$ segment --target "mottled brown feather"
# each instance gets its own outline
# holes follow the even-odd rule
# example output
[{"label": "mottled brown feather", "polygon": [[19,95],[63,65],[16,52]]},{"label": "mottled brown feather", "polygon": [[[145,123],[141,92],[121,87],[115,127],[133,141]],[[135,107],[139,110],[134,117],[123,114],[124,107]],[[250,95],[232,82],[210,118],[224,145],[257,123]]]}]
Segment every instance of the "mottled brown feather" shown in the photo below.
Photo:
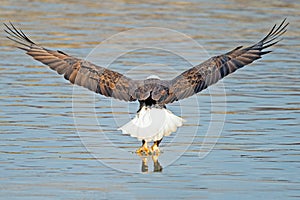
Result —
[{"label": "mottled brown feather", "polygon": [[8,35],[7,37],[18,44],[18,48],[25,50],[27,54],[31,56],[35,59],[47,65],[72,83],[89,89],[90,90],[108,97],[112,97],[120,100],[131,101],[138,100],[142,102],[150,98],[158,104],[164,105],[193,95],[199,92],[240,68],[251,63],[270,51],[261,51],[279,42],[278,37],[285,33],[288,24],[284,19],[279,26],[274,25],[270,32],[261,40],[257,43],[249,47],[244,48],[240,46],[223,55],[215,56],[196,66],[184,72],[172,80],[167,81],[153,78],[144,80],[133,80],[117,72],[93,64],[87,61],[73,57],[61,51],[56,51],[50,50],[38,45],[28,38],[22,31],[15,28],[13,24],[8,25],[4,24],[8,30],[4,30]]},{"label": "mottled brown feather", "polygon": [[249,47],[244,48],[240,46],[223,55],[215,56],[196,66],[184,72],[170,81],[170,85],[169,89],[170,93],[168,98],[161,103],[165,104],[189,97],[201,91],[226,76],[232,73],[238,69],[244,66],[249,64],[258,59],[263,55],[268,53],[272,51],[261,51],[279,42],[278,37],[285,33],[287,27],[289,23],[285,23],[286,19],[285,18],[277,28],[276,23],[268,34],[261,40],[257,43]]},{"label": "mottled brown feather", "polygon": [[99,93],[108,97],[113,97],[120,100],[131,101],[137,100],[134,94],[136,86],[139,81],[135,81],[119,73],[93,64],[84,60],[73,57],[61,51],[56,51],[50,50],[38,45],[28,38],[22,31],[15,28],[13,24],[9,26],[5,24],[7,30],[4,30],[9,34],[8,38],[14,41],[18,44],[20,49],[25,50],[28,55],[48,66],[53,70],[57,71],[58,74],[64,75],[64,78],[68,80],[72,83],[87,88],[92,91]]}]

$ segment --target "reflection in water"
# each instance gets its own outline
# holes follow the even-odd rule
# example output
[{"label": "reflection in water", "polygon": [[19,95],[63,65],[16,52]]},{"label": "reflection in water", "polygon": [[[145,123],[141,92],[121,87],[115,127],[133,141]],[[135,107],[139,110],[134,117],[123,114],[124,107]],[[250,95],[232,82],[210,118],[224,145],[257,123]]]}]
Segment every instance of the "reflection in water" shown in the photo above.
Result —
[{"label": "reflection in water", "polygon": [[[196,113],[193,104],[186,102],[184,118],[188,121],[182,129],[183,140],[174,141],[181,135],[173,134],[163,142],[169,152],[161,154],[158,159],[164,168],[162,173],[150,173],[157,169],[161,169],[154,157],[141,158],[133,154],[113,160],[109,154],[106,161],[140,173],[142,165],[146,174],[122,173],[101,164],[84,148],[74,126],[72,110],[72,86],[45,67],[33,61],[21,52],[13,49],[1,30],[0,61],[0,137],[0,199],[153,199],[157,198],[164,199],[263,199],[299,199],[300,193],[299,186],[300,140],[299,133],[300,107],[299,50],[300,20],[299,15],[300,5],[299,1],[247,1],[235,0],[213,1],[165,1],[159,0],[149,3],[145,1],[84,1],[78,2],[69,0],[61,1],[56,0],[22,1],[2,0],[0,8],[0,17],[2,22],[16,22],[37,41],[50,48],[57,48],[79,57],[85,57],[87,53],[101,41],[118,32],[136,27],[160,27],[173,29],[191,36],[206,48],[207,52],[212,55],[225,52],[236,45],[247,45],[249,41],[258,37],[258,31],[265,32],[268,26],[286,17],[291,23],[283,45],[279,45],[265,60],[249,67],[225,80],[227,104],[226,123],[220,139],[212,152],[202,160],[198,158],[199,150],[210,120],[210,95],[206,92],[199,95],[200,114]],[[112,122],[119,120],[115,126],[126,122],[128,115],[133,117],[135,113],[124,113],[126,106],[101,97],[97,99],[97,115],[107,136],[113,144],[97,142],[103,154],[114,146],[127,152],[136,149],[137,141],[115,131]],[[123,72],[137,72],[132,70],[135,65],[137,70],[144,70],[146,64],[155,65],[158,72],[165,71],[162,76],[174,76],[167,69],[185,70],[188,66],[171,54],[149,52],[141,49],[123,57],[110,68]],[[191,139],[193,143],[175,163],[170,166],[166,164],[167,157],[183,149]],[[99,134],[98,130],[93,129],[87,124],[84,128],[92,141]],[[177,49],[188,48],[191,54],[195,54],[195,49],[179,45],[180,42],[175,42]],[[179,105],[175,104],[169,108],[180,114]],[[132,102],[126,111],[135,110],[137,105]],[[207,57],[198,56],[192,60],[196,63]],[[151,40],[157,41],[161,38],[145,34]],[[92,115],[81,113],[88,121]],[[195,122],[200,117],[201,124],[197,127]],[[158,65],[162,63],[169,63],[165,68]],[[192,131],[198,129],[195,138]]]},{"label": "reflection in water", "polygon": [[148,168],[149,170],[148,163],[148,159],[150,159],[150,157],[152,157],[151,158],[153,162],[153,172],[162,172],[163,168],[159,162],[158,159],[159,155],[154,155],[150,156],[140,156],[140,157],[142,161],[141,172],[144,173],[148,173]]}]

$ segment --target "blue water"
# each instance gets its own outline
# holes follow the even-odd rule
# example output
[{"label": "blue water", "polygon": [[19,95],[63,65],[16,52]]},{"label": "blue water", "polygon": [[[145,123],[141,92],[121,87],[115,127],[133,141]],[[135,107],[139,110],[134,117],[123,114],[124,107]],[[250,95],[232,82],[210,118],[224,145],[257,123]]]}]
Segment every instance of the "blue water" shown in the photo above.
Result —
[{"label": "blue water", "polygon": [[[134,44],[143,44],[142,48],[133,50],[117,57],[108,67],[133,77],[142,78],[154,73],[168,79],[211,56],[224,53],[239,45],[249,45],[262,38],[274,24],[287,17],[290,25],[280,44],[273,48],[273,52],[257,62],[238,71],[213,87],[192,98],[167,106],[170,110],[186,119],[185,125],[162,142],[162,154],[157,157],[140,157],[133,153],[139,147],[140,142],[115,130],[135,115],[138,104],[122,102],[96,95],[79,87],[74,87],[58,75],[15,48],[2,31],[0,39],[0,86],[0,199],[7,199],[211,199],[300,199],[300,133],[299,129],[300,115],[299,42],[300,28],[299,3],[274,1],[248,2],[234,0],[209,2],[203,1],[179,2],[161,1],[154,3],[134,1],[81,2],[65,1],[1,1],[0,14],[2,22],[12,21],[35,41],[49,48],[62,50],[77,57],[95,59],[98,64],[107,63],[112,53],[124,51],[117,45]],[[165,29],[148,29],[137,36],[130,32],[114,46],[103,41],[120,32],[143,27],[157,27]],[[172,30],[185,34],[202,46],[202,49],[176,35]],[[163,44],[169,38],[169,43],[162,49],[149,47]],[[92,51],[100,42],[107,47],[96,51]]]}]

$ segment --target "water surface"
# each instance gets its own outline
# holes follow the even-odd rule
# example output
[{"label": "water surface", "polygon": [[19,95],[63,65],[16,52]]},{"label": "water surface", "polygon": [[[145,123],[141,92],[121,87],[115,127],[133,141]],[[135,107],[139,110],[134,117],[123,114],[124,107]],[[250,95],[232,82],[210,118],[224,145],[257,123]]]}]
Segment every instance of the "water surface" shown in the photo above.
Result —
[{"label": "water surface", "polygon": [[[207,55],[201,53],[196,57],[198,50],[178,41],[173,46],[188,53],[190,62],[172,53],[158,49],[141,49],[125,54],[108,67],[133,76],[145,77],[145,74],[158,72],[161,77],[173,77],[181,71],[189,68],[192,63],[198,63],[213,55],[224,53],[239,45],[249,45],[263,37],[274,23],[278,23],[286,16],[291,23],[283,41],[275,47],[273,53],[228,77],[223,82],[226,94],[226,111],[214,113],[211,106],[211,95],[209,91],[205,91],[193,98],[168,106],[174,113],[182,115],[187,121],[178,133],[164,139],[162,146],[163,154],[157,158],[141,158],[132,153],[140,144],[136,139],[123,135],[117,130],[118,126],[134,116],[138,105],[134,103],[129,104],[94,95],[89,91],[73,86],[48,68],[26,56],[22,51],[12,48],[4,33],[1,34],[0,61],[1,78],[0,83],[0,131],[1,135],[0,152],[0,199],[151,199],[156,198],[167,199],[298,199],[300,195],[299,163],[300,153],[299,123],[300,117],[299,97],[300,93],[299,64],[300,4],[292,1],[281,2],[277,1],[247,2],[235,0],[208,2],[202,1],[180,2],[158,1],[154,3],[134,1],[83,2],[79,4],[73,1],[5,1],[1,2],[0,13],[2,23],[12,21],[20,27],[34,40],[49,48],[59,49],[78,57],[84,58],[102,41],[119,32],[141,27],[156,27],[172,29],[189,36],[205,48]],[[217,143],[207,156],[199,159],[199,153],[210,123],[212,114],[226,116],[225,122]],[[73,110],[73,102],[78,102],[85,106],[84,112],[77,112],[82,123],[74,123]],[[91,147],[85,147],[82,137],[94,142],[97,152],[90,153]],[[144,37],[155,43],[165,37],[149,34]],[[101,126],[91,126],[94,119],[98,120]],[[108,139],[109,143],[99,140],[99,136]],[[216,84],[216,88],[222,88],[223,84]],[[216,91],[215,96],[225,96]],[[94,103],[89,104],[86,99]]]}]

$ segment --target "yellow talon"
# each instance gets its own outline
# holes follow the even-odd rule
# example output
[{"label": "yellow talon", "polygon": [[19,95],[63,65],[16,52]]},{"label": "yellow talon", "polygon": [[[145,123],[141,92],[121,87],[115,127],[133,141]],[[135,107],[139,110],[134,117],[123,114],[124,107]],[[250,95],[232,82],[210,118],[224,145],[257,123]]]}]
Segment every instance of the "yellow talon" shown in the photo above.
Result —
[{"label": "yellow talon", "polygon": [[147,147],[147,142],[143,140],[143,144],[140,148],[136,150],[136,153],[140,155],[150,155],[151,152],[148,146]]}]

